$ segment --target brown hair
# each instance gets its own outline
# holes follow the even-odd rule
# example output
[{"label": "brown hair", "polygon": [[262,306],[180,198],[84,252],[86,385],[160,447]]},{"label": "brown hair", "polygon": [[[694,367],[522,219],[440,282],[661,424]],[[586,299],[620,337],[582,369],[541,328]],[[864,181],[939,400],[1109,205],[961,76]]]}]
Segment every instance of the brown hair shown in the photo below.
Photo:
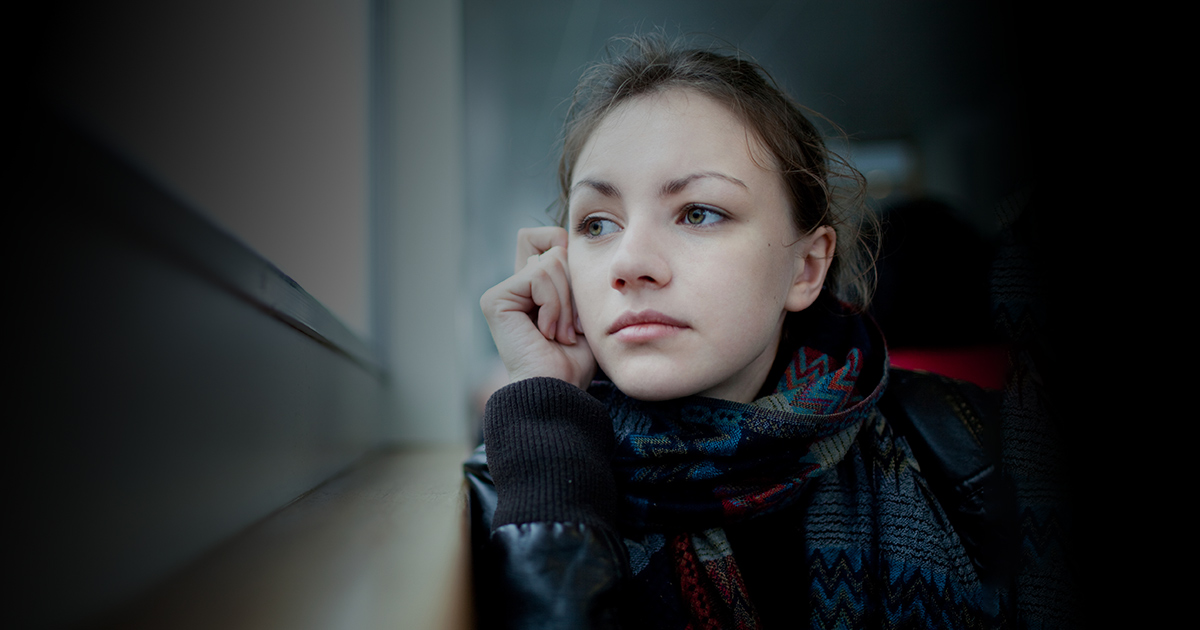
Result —
[{"label": "brown hair", "polygon": [[729,107],[756,135],[774,158],[789,193],[793,219],[799,232],[804,235],[825,224],[837,232],[837,247],[825,284],[840,300],[864,311],[872,294],[875,247],[871,243],[875,219],[862,205],[863,176],[843,159],[827,149],[821,134],[805,114],[821,117],[790,99],[758,64],[737,53],[730,55],[685,46],[681,41],[670,42],[659,33],[618,38],[610,48],[609,59],[589,67],[578,84],[564,124],[562,156],[559,165],[558,222],[563,226],[568,212],[568,197],[575,163],[592,132],[616,105],[640,95],[680,88],[693,89]]}]

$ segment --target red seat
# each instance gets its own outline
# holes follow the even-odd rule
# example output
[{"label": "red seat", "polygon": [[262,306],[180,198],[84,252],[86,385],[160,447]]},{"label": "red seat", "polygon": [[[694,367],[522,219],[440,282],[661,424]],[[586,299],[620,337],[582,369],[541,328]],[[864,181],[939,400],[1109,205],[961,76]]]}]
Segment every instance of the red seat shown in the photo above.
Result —
[{"label": "red seat", "polygon": [[900,368],[926,371],[974,383],[986,389],[998,390],[1003,388],[1005,376],[1008,365],[1007,349],[999,344],[956,348],[905,348],[889,349],[889,361],[891,365]]}]

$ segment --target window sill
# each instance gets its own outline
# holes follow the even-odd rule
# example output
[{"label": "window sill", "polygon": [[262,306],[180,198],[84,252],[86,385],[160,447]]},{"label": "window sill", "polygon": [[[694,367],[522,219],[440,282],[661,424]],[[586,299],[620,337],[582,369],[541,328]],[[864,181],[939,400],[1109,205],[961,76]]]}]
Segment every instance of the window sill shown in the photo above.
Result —
[{"label": "window sill", "polygon": [[472,628],[470,565],[465,493],[460,465],[467,454],[460,447],[429,447],[379,451],[226,542],[128,608],[108,620],[112,626],[158,628]]}]

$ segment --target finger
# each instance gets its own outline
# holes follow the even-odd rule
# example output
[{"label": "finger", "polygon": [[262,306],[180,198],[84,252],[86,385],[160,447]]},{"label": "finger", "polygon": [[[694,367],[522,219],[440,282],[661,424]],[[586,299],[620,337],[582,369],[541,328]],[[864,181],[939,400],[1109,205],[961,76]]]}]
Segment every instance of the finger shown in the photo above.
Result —
[{"label": "finger", "polygon": [[567,233],[565,229],[554,226],[532,228],[522,228],[518,233],[518,240],[516,258],[515,271],[519,271],[527,264],[529,257],[541,254],[557,246],[567,247]]},{"label": "finger", "polygon": [[573,333],[571,324],[574,317],[572,309],[570,288],[565,251],[562,247],[555,247],[540,256],[537,272],[542,279],[552,285],[555,303],[553,308],[539,310],[538,327],[549,338],[568,345],[574,343]]},{"label": "finger", "polygon": [[547,266],[547,271],[555,287],[559,304],[558,318],[555,323],[556,327],[555,338],[561,343],[569,345],[575,343],[575,336],[573,323],[575,318],[565,249],[557,246],[542,255],[542,259]]},{"label": "finger", "polygon": [[550,269],[545,266],[540,265],[533,272],[531,278],[531,293],[533,301],[538,306],[537,320],[536,324],[539,331],[547,340],[554,340],[557,332],[557,326],[562,304],[558,287],[557,287]]},{"label": "finger", "polygon": [[576,345],[563,347],[564,352],[575,367],[572,382],[582,389],[587,390],[595,374],[597,367],[595,359],[585,337],[581,336]]},{"label": "finger", "polygon": [[563,304],[559,321],[559,339],[565,344],[574,344],[577,340],[575,325],[577,315],[570,283],[569,263],[564,249],[555,251],[562,251],[560,258],[560,266],[561,282],[558,286],[560,291],[560,298]]},{"label": "finger", "polygon": [[502,319],[513,313],[522,313],[527,320],[536,307],[532,293],[532,285],[529,278],[514,275],[485,292],[481,298],[480,306],[489,322]]},{"label": "finger", "polygon": [[571,345],[576,344],[577,338],[574,323],[577,318],[574,312],[573,305],[569,294],[563,302],[564,305],[559,320],[559,338],[564,344]]}]

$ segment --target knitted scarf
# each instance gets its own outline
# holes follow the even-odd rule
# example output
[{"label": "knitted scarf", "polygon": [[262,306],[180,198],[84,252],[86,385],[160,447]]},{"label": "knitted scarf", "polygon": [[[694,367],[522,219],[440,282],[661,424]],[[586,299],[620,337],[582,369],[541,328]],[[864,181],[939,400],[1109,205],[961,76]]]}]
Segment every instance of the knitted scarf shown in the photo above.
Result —
[{"label": "knitted scarf", "polygon": [[748,404],[697,397],[653,404],[628,398],[610,384],[596,383],[591,390],[611,411],[617,444],[612,466],[623,498],[621,518],[636,583],[658,619],[674,619],[681,628],[754,628],[762,626],[753,595],[748,590],[725,528],[771,515],[793,516],[802,529],[807,567],[780,567],[789,572],[807,571],[812,580],[808,593],[795,593],[797,600],[807,597],[812,627],[885,627],[916,623],[923,626],[980,626],[977,578],[947,520],[925,488],[906,445],[896,440],[875,406],[886,385],[886,351],[875,328],[826,299],[788,324],[793,351],[773,393]]}]

